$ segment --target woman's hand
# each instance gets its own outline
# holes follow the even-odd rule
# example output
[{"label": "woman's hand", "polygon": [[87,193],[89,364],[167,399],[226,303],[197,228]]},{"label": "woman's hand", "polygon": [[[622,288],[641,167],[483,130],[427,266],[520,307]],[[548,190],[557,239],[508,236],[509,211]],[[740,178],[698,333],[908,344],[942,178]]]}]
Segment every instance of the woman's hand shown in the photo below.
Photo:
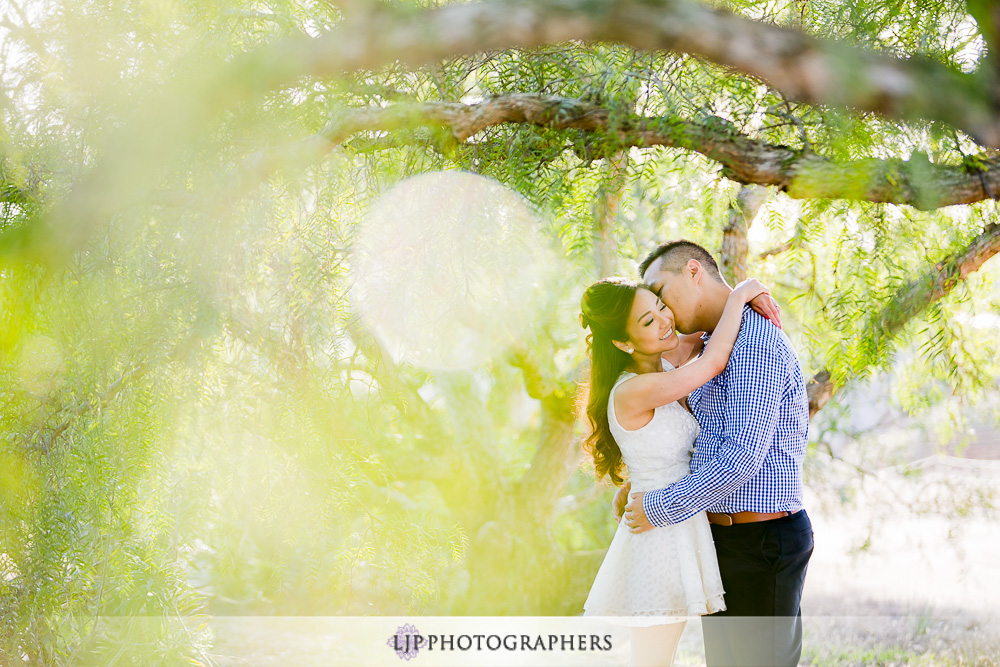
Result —
[{"label": "woman's hand", "polygon": [[782,328],[780,316],[780,307],[770,294],[760,294],[752,299],[749,303],[752,309],[780,328]]},{"label": "woman's hand", "polygon": [[625,507],[628,501],[631,484],[630,480],[626,480],[624,484],[620,487],[618,489],[612,503],[613,515],[616,523],[620,523],[625,511]]},{"label": "woman's hand", "polygon": [[781,329],[780,308],[777,303],[770,295],[768,288],[755,279],[748,279],[737,285],[730,297],[742,303],[749,303],[754,310],[777,326]]}]

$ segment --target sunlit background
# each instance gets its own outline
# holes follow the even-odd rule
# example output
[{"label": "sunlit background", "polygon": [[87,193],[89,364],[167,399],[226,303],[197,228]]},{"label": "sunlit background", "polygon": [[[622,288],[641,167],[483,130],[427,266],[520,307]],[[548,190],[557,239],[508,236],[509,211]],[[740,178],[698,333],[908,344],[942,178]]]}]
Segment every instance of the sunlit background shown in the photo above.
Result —
[{"label": "sunlit background", "polygon": [[[259,619],[288,616],[578,615],[616,525],[608,516],[613,487],[596,481],[581,448],[576,392],[585,378],[585,342],[577,318],[580,293],[605,272],[634,276],[638,263],[659,241],[684,236],[716,249],[739,189],[705,158],[673,148],[610,151],[585,134],[516,125],[492,127],[462,143],[434,125],[354,133],[334,146],[322,129],[358,109],[539,90],[664,114],[714,115],[776,143],[799,141],[797,123],[766,125],[758,107],[779,101],[720,69],[696,60],[613,47],[572,45],[461,58],[410,71],[398,65],[264,86],[238,56],[331,30],[368,3],[129,1],[9,0],[0,6],[3,92],[0,114],[0,664],[308,664],[311,642]],[[997,608],[998,366],[999,271],[994,259],[886,341],[868,336],[871,321],[901,285],[997,221],[996,202],[931,211],[830,200],[795,200],[771,191],[750,231],[749,274],[772,286],[806,373],[829,369],[843,387],[813,420],[805,479],[817,546],[807,583],[804,613],[845,623],[807,626],[806,658],[816,664],[852,664],[930,654],[930,662],[995,665],[995,645],[984,643]],[[802,114],[813,139],[837,155],[955,154],[950,136],[825,110]],[[906,49],[933,48],[972,63],[983,49],[962,12],[900,8],[897,32],[821,5],[811,18]],[[689,628],[680,661],[699,665],[698,632]],[[864,633],[868,615],[903,619],[874,635]],[[729,3],[750,13],[774,3]]]}]

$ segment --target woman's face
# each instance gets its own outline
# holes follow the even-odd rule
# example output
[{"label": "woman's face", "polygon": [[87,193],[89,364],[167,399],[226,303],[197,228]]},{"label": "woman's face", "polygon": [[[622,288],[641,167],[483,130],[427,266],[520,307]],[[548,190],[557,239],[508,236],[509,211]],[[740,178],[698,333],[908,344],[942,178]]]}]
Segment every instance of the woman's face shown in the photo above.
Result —
[{"label": "woman's face", "polygon": [[649,290],[640,287],[634,298],[626,329],[629,337],[629,342],[637,352],[651,355],[674,349],[680,341],[675,330],[674,316],[670,309]]}]

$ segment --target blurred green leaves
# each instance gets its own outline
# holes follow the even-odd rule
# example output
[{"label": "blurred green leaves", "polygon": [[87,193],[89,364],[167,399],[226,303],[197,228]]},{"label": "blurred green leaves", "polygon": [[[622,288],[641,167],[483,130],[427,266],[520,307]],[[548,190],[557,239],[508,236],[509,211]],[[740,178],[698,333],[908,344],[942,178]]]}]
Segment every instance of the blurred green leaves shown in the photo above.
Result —
[{"label": "blurred green leaves", "polygon": [[[595,201],[608,186],[607,156],[621,150],[613,130],[629,115],[711,121],[713,127],[841,160],[910,159],[911,173],[897,174],[906,187],[925,187],[930,163],[987,168],[971,140],[937,124],[905,123],[792,103],[755,80],[683,55],[574,43],[450,58],[419,69],[396,64],[337,75],[298,78],[296,59],[266,61],[286,39],[300,46],[339,23],[340,11],[325,2],[92,2],[10,4],[0,42],[4,50],[0,188],[0,661],[113,664],[208,660],[208,632],[167,619],[202,614],[577,614],[613,529],[607,518],[608,489],[595,485],[580,457],[572,396],[583,371],[584,343],[575,315],[580,292],[596,276]],[[893,372],[893,400],[908,410],[925,410],[957,393],[970,402],[991,389],[998,373],[994,341],[1000,308],[991,264],[939,298],[892,313],[901,290],[965,249],[998,219],[995,201],[923,212],[906,207],[828,200],[794,201],[775,192],[751,229],[749,274],[775,286],[788,331],[809,371],[829,369],[838,384]],[[478,173],[522,195],[532,209],[534,232],[560,255],[521,313],[528,331],[470,367],[431,370],[396,354],[362,318],[351,273],[360,226],[381,195],[407,177],[438,170]],[[662,147],[630,150],[611,232],[625,274],[661,240],[684,236],[716,249],[738,187],[702,155]],[[979,58],[961,3],[731,2],[736,12],[895,53],[919,53],[962,68]],[[609,133],[508,124],[492,126],[460,144],[446,128],[359,132],[336,148],[316,135],[347,111],[386,107],[397,101],[467,102],[509,92],[537,92],[593,102],[611,110]],[[512,281],[524,273],[499,252],[489,258]],[[435,220],[403,220],[419,230]]]}]

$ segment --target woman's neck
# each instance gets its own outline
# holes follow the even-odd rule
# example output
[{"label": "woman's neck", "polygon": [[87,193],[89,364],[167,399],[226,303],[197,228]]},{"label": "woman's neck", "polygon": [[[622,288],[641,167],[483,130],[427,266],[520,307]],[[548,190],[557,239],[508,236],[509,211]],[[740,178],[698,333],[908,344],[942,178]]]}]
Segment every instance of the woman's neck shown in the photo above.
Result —
[{"label": "woman's neck", "polygon": [[641,356],[636,355],[629,366],[629,370],[637,374],[643,374],[653,372],[660,372],[663,370],[661,357],[658,353],[657,355]]}]

